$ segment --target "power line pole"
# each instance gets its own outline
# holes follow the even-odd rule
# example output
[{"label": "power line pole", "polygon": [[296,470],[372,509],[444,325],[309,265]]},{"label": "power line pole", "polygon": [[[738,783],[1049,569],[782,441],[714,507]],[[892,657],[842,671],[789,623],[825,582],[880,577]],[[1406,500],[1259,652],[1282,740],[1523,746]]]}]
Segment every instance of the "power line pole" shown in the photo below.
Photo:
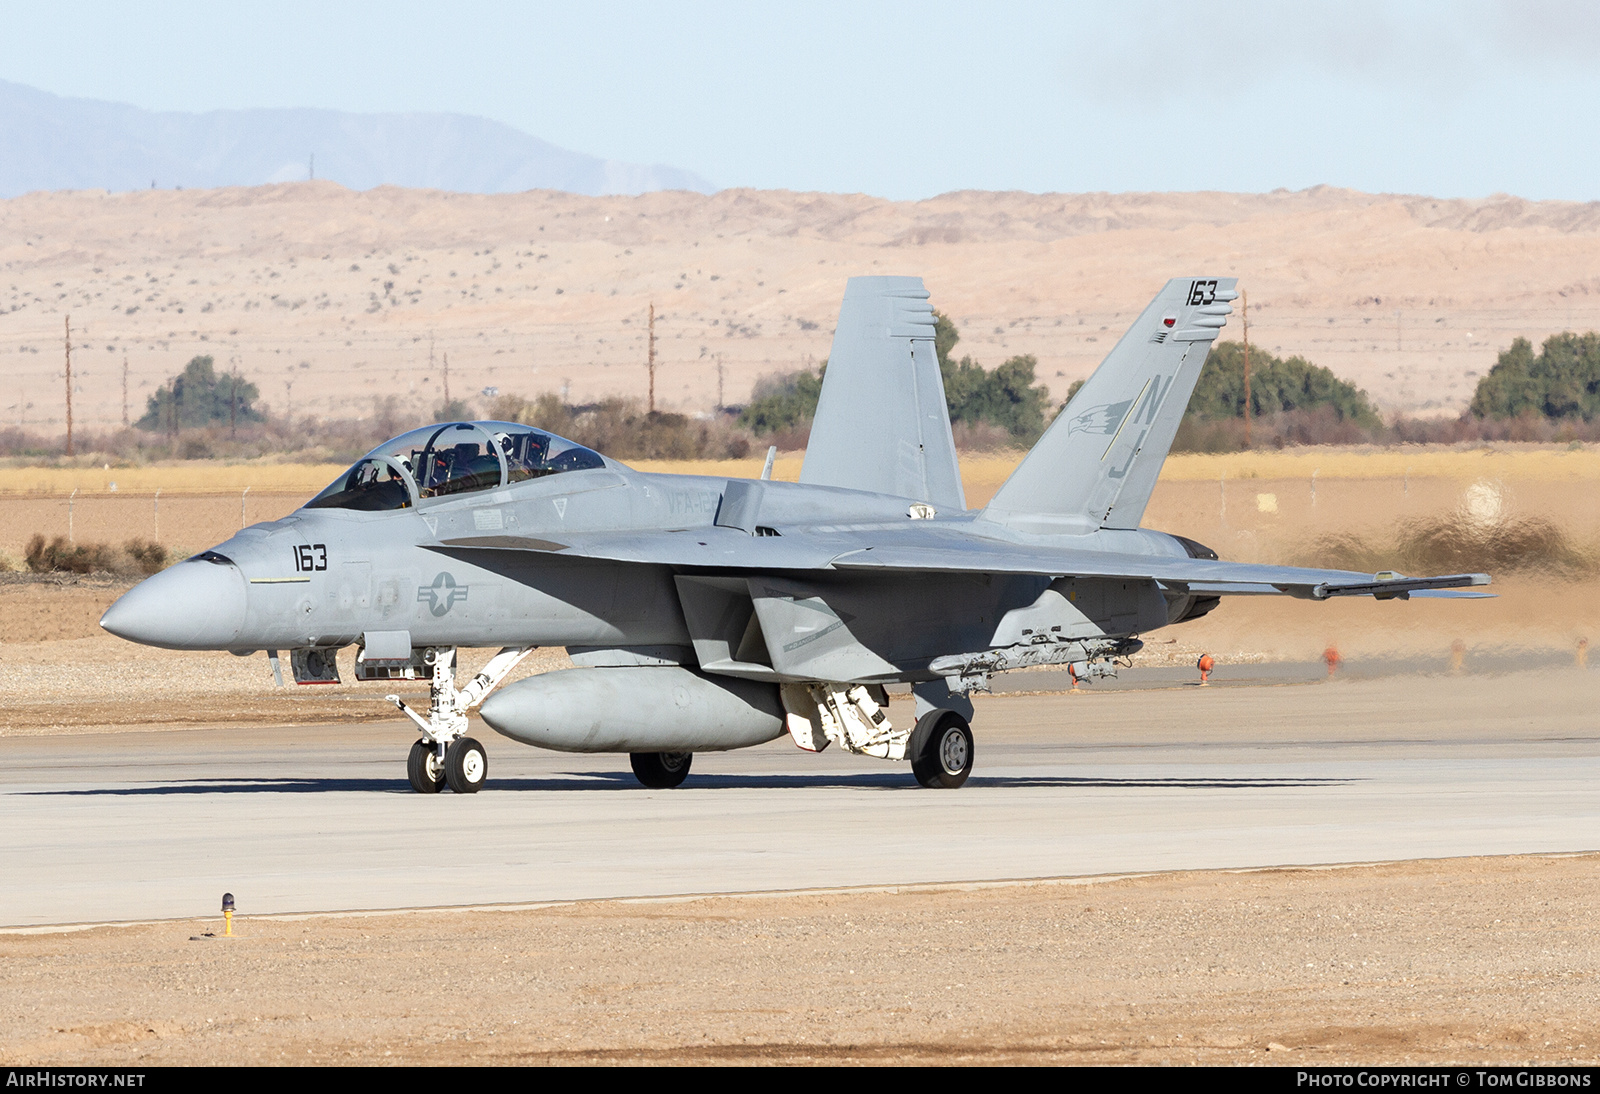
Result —
[{"label": "power line pole", "polygon": [[72,383],[71,362],[70,313],[65,320],[65,366],[66,400],[65,406],[66,420],[66,454],[69,458],[74,455],[73,420],[72,407]]},{"label": "power line pole", "polygon": [[445,406],[447,410],[450,404],[449,373],[448,353],[443,353],[443,394]]},{"label": "power line pole", "polygon": [[1251,447],[1251,412],[1250,355],[1248,333],[1248,301],[1247,292],[1241,292],[1241,317],[1243,333],[1244,371],[1244,404],[1245,440],[1247,449]]},{"label": "power line pole", "polygon": [[648,331],[648,352],[647,363],[649,380],[648,395],[648,412],[653,415],[656,411],[655,400],[655,333],[654,328],[655,320],[653,302],[649,306]]},{"label": "power line pole", "polygon": [[122,374],[122,424],[125,428],[129,426],[128,374],[129,370],[128,358],[125,352]]},{"label": "power line pole", "polygon": [[725,405],[724,400],[724,369],[720,352],[717,356],[717,375],[718,381],[717,410],[720,414]]}]

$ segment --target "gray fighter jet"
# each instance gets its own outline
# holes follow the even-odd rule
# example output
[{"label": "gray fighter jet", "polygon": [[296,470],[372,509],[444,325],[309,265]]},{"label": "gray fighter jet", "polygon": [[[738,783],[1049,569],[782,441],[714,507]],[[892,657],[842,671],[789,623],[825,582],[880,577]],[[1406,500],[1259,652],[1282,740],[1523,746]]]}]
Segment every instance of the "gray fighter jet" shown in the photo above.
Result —
[{"label": "gray fighter jet", "polygon": [[[799,482],[752,480],[642,473],[558,436],[507,422],[449,422],[408,433],[377,448],[289,517],[255,526],[137,585],[106,612],[101,626],[129,640],[179,650],[267,651],[281,682],[278,651],[288,649],[297,682],[337,682],[336,650],[355,644],[357,680],[428,679],[431,699],[425,714],[388,695],[419,729],[407,770],[417,792],[476,792],[488,773],[485,747],[467,734],[469,709],[505,737],[562,751],[629,753],[637,778],[650,788],[679,786],[695,752],[755,746],[788,734],[796,745],[907,761],[923,787],[960,787],[974,762],[970,695],[999,671],[1068,664],[1082,677],[1105,673],[1142,647],[1138,635],[1205,615],[1227,595],[1416,597],[1460,594],[1489,580],[1479,573],[1426,578],[1230,563],[1195,541],[1139,525],[1207,353],[1236,297],[1233,278],[1186,278],[1168,282],[984,509],[967,509],[934,344],[934,316],[920,278],[863,276],[849,281]],[[536,646],[565,646],[576,666],[496,686]],[[503,647],[470,682],[456,686],[457,647]],[[885,685],[911,685],[917,720],[891,722]]]}]

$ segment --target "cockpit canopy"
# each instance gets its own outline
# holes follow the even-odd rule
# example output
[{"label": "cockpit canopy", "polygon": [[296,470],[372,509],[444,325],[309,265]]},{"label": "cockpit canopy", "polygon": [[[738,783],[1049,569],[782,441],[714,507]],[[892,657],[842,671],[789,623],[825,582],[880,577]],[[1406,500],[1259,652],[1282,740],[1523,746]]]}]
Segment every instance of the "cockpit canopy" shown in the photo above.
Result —
[{"label": "cockpit canopy", "polygon": [[374,511],[404,509],[426,500],[492,489],[543,476],[606,466],[601,455],[560,437],[520,424],[487,421],[447,423],[414,430],[380,445],[306,504],[305,508],[334,508]]}]

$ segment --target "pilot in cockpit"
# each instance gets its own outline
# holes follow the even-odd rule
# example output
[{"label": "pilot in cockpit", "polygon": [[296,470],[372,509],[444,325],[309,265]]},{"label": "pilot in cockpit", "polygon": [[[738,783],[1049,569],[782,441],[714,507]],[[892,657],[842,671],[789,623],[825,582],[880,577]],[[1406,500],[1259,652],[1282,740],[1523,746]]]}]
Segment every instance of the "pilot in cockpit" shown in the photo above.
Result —
[{"label": "pilot in cockpit", "polygon": [[545,470],[545,459],[550,441],[548,435],[530,431],[518,433],[503,432],[496,435],[495,440],[505,454],[509,482],[516,482],[540,476]]}]

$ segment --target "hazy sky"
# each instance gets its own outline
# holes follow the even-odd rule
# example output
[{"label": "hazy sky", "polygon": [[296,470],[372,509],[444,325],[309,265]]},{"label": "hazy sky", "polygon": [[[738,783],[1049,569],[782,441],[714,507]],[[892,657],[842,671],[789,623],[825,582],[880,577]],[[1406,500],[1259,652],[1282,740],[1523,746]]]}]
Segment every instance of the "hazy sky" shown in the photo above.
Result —
[{"label": "hazy sky", "polygon": [[0,1],[0,77],[54,92],[177,111],[301,105],[355,111],[444,111],[490,117],[574,150],[630,161],[672,163],[727,186],[844,191],[914,199],[960,188],[1087,191],[1301,188],[1321,183],[1365,189],[1476,197],[1499,191],[1537,198],[1600,199],[1600,4],[1568,2],[1338,3],[915,3],[515,3],[469,0],[438,3],[123,3]]}]

